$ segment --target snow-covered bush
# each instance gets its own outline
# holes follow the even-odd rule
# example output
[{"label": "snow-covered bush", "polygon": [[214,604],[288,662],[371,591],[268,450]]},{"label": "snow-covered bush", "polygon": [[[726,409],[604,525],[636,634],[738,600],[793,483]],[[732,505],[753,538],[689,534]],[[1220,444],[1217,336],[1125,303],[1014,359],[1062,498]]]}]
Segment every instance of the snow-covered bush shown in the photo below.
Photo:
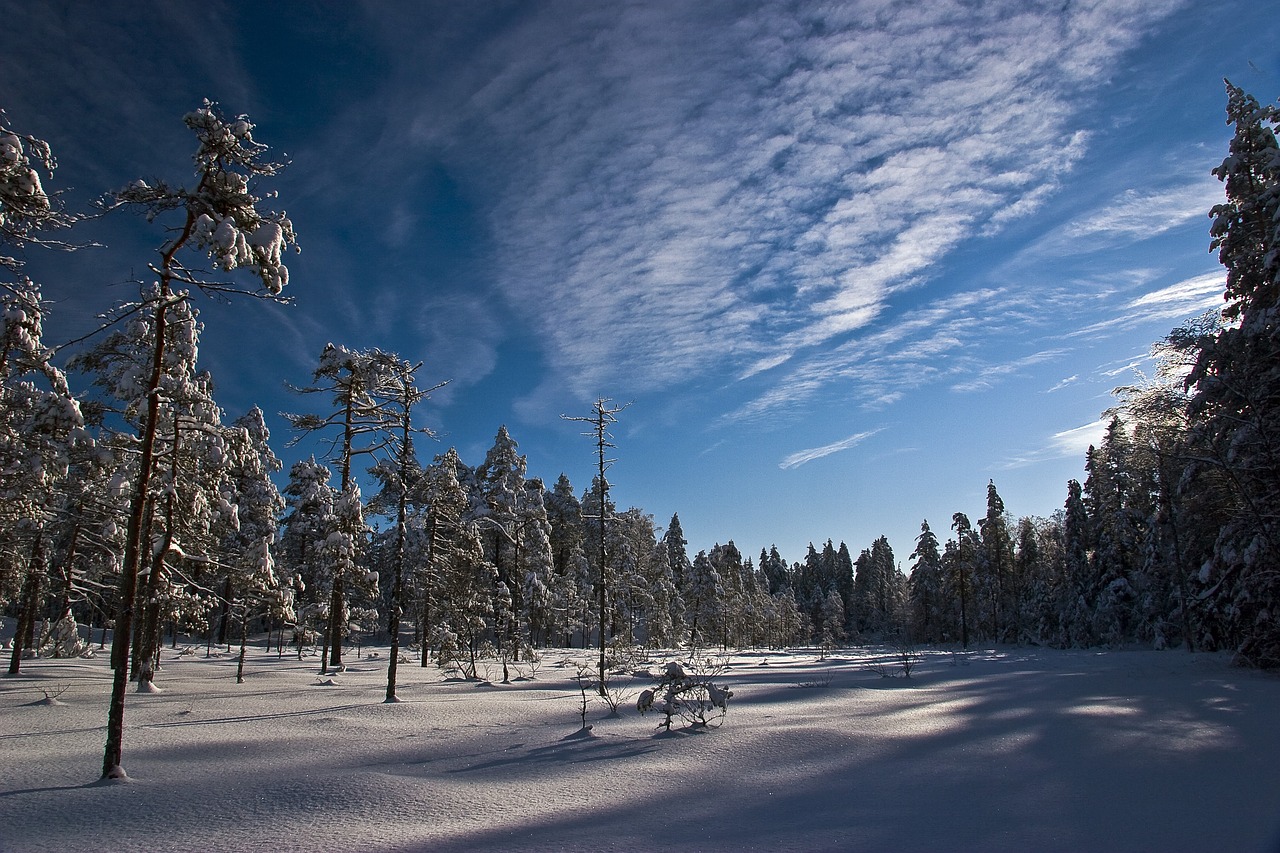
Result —
[{"label": "snow-covered bush", "polygon": [[638,710],[643,714],[652,710],[664,715],[658,726],[669,731],[676,716],[683,719],[689,727],[698,728],[719,725],[727,713],[727,706],[733,692],[715,683],[714,679],[723,671],[723,664],[707,666],[705,661],[695,661],[688,665],[674,661],[666,664],[656,686],[641,693],[637,703]]}]

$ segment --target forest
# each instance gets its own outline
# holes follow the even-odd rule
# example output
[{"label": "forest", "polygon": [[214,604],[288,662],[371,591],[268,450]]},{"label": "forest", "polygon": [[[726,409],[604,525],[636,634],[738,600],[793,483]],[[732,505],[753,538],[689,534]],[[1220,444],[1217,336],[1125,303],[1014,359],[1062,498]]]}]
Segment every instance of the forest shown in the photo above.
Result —
[{"label": "forest", "polygon": [[[150,688],[165,640],[183,636],[240,648],[262,636],[281,655],[319,654],[321,672],[342,668],[359,643],[392,643],[387,700],[394,699],[396,664],[440,665],[474,678],[478,661],[519,661],[548,646],[595,647],[613,647],[833,647],[871,641],[906,645],[991,643],[1230,650],[1244,666],[1280,668],[1280,150],[1275,135],[1280,113],[1228,83],[1227,116],[1235,135],[1215,174],[1224,184],[1225,200],[1211,211],[1210,241],[1227,273],[1223,309],[1185,323],[1155,345],[1156,375],[1118,390],[1106,437],[1087,454],[1085,482],[1067,482],[1063,507],[1050,518],[1015,517],[990,482],[984,516],[923,521],[912,552],[901,560],[882,536],[855,553],[833,538],[797,557],[754,542],[746,553],[731,541],[691,555],[677,515],[662,527],[641,508],[619,509],[611,499],[607,460],[621,408],[602,397],[585,420],[595,443],[599,474],[587,485],[534,478],[515,438],[501,426],[484,460],[462,460],[454,448],[424,460],[413,410],[439,388],[419,385],[416,365],[394,353],[329,344],[319,356],[288,437],[271,436],[258,408],[230,421],[214,398],[214,379],[199,366],[199,299],[284,299],[295,233],[287,215],[267,209],[278,169],[246,116],[229,117],[208,102],[183,118],[197,140],[195,185],[137,181],[107,197],[100,212],[131,208],[160,223],[151,281],[132,302],[104,306],[101,331],[70,348],[43,339],[49,306],[23,270],[27,253],[69,249],[80,213],[65,210],[51,189],[56,160],[46,144],[0,118],[0,262],[4,274],[0,359],[0,607],[12,627],[8,671],[16,675],[30,656],[75,657],[109,645],[114,676],[104,776],[118,770],[126,686]],[[320,439],[324,457],[282,461],[300,435]]]}]

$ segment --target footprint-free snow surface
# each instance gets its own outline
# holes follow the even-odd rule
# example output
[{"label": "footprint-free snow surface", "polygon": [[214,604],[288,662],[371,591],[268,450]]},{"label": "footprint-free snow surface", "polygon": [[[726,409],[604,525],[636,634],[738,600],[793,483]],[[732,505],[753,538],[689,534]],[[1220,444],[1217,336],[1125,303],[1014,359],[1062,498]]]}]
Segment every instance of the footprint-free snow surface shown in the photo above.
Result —
[{"label": "footprint-free snow surface", "polygon": [[495,664],[486,682],[451,679],[434,666],[400,665],[400,704],[384,704],[387,655],[349,657],[346,672],[320,677],[316,661],[251,650],[244,684],[236,684],[234,657],[206,657],[203,649],[166,650],[156,693],[128,695],[124,757],[129,782],[99,782],[110,680],[105,658],[25,661],[22,675],[0,679],[0,851],[7,853],[102,851],[693,851],[1280,851],[1280,677],[1230,667],[1225,657],[1178,651],[927,650],[907,679],[891,649],[840,649],[822,661],[815,652],[741,652],[730,655],[719,681],[734,693],[719,728],[659,730],[657,714],[639,715],[634,699],[678,653],[654,653],[612,678],[615,689],[630,697],[616,715],[593,701],[583,730],[577,664],[592,662],[584,651],[547,651],[537,668],[518,664],[505,685]]}]

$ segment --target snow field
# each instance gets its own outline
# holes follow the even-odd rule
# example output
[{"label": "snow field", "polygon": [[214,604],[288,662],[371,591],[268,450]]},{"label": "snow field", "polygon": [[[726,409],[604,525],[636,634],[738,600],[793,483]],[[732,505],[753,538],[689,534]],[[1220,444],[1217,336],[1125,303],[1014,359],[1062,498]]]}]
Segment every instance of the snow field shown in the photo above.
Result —
[{"label": "snow field", "polygon": [[[252,651],[245,684],[235,684],[235,657],[177,656],[168,649],[156,682],[164,692],[128,695],[124,756],[128,783],[98,783],[110,681],[105,659],[26,661],[23,675],[0,682],[0,853],[55,851],[360,851],[857,850],[1274,851],[1280,829],[1280,742],[1273,736],[1280,678],[1228,667],[1224,656],[1145,651],[1121,652],[1031,650],[927,651],[910,679],[879,675],[897,671],[891,649],[840,649],[824,661],[812,652],[734,654],[721,679],[735,693],[720,729],[658,731],[659,714],[638,715],[634,697],[656,679],[615,677],[632,695],[616,717],[594,700],[582,733],[575,662],[593,660],[580,650],[545,651],[541,666],[509,685],[450,680],[436,667],[399,666],[400,704],[384,704],[386,656],[353,660],[343,674],[319,678],[316,662]],[[672,655],[655,653],[645,667],[655,674]],[[44,690],[60,694],[60,705],[45,704]]]}]

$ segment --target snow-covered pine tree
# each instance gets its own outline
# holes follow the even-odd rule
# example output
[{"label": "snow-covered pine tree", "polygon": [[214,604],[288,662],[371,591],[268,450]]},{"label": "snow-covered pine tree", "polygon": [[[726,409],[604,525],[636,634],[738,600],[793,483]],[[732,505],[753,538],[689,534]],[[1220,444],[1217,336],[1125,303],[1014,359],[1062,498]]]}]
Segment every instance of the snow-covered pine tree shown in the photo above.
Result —
[{"label": "snow-covered pine tree", "polygon": [[960,630],[962,647],[967,648],[970,634],[970,579],[972,575],[972,563],[976,560],[977,542],[968,517],[963,512],[958,512],[953,515],[952,529],[956,531],[955,549],[952,570],[954,587],[960,607]]},{"label": "snow-covered pine tree", "polygon": [[916,547],[910,556],[914,561],[909,581],[909,594],[911,605],[911,629],[914,637],[923,642],[940,642],[948,635],[945,613],[942,559],[939,544],[927,521],[921,523],[921,532],[916,539]]},{"label": "snow-covered pine tree", "polygon": [[1009,523],[1003,502],[993,481],[989,481],[987,492],[987,508],[985,516],[978,523],[980,543],[980,556],[975,565],[977,569],[974,579],[975,614],[978,625],[983,626],[985,635],[998,642],[1007,640],[1009,635],[1010,614],[1014,606],[1011,597],[1013,563],[1012,540],[1009,530]]},{"label": "snow-covered pine tree", "polygon": [[[607,455],[615,447],[610,429],[617,421],[617,415],[631,404],[614,405],[612,400],[601,397],[594,402],[592,415],[573,417],[562,415],[562,419],[590,424],[590,431],[584,434],[593,439],[596,449],[597,475],[593,482],[593,489],[597,495],[595,522],[594,549],[587,551],[596,559],[599,645],[598,688],[602,696],[606,693],[606,630],[609,571],[606,544],[606,532],[613,508],[609,495],[610,484],[605,475],[615,460],[609,459]],[[589,520],[591,514],[584,509],[584,520]]]},{"label": "snow-covered pine tree", "polygon": [[1231,505],[1202,578],[1206,588],[1203,595],[1225,619],[1242,661],[1267,668],[1280,667],[1280,486],[1280,340],[1280,147],[1276,140],[1280,108],[1260,105],[1254,98],[1227,81],[1227,120],[1235,129],[1227,157],[1213,172],[1225,184],[1226,200],[1212,209],[1211,245],[1227,272],[1224,315],[1229,325],[1204,341],[1187,383],[1194,391],[1191,404],[1197,443],[1211,451],[1206,464],[1221,468],[1230,486]]},{"label": "snow-covered pine tree", "polygon": [[687,549],[687,542],[677,513],[673,513],[671,520],[661,540],[667,551],[668,562],[677,588],[682,595],[686,587],[686,577],[690,569],[691,564]]},{"label": "snow-covered pine tree", "polygon": [[1091,574],[1087,600],[1091,602],[1093,625],[1090,633],[1096,643],[1118,644],[1128,639],[1135,624],[1137,599],[1133,581],[1141,563],[1140,551],[1146,519],[1150,516],[1151,509],[1146,499],[1135,486],[1135,475],[1131,460],[1131,443],[1127,428],[1119,417],[1113,417],[1099,447],[1089,455],[1086,465],[1088,475],[1081,495],[1089,514],[1093,539]]},{"label": "snow-covered pine tree", "polygon": [[714,630],[719,614],[720,603],[723,596],[721,580],[709,555],[704,551],[699,551],[692,561],[684,592],[684,601],[690,624],[689,645],[694,648],[704,645],[708,639],[714,639]]},{"label": "snow-covered pine tree", "polygon": [[[326,414],[285,414],[286,418],[298,433],[292,444],[313,433],[336,433],[331,442],[329,460],[340,472],[338,488],[339,501],[353,494],[354,483],[352,469],[354,457],[380,454],[395,440],[397,422],[395,396],[399,376],[398,359],[378,350],[354,350],[329,342],[320,354],[311,385],[294,389],[302,394],[328,396],[332,406]],[[360,546],[368,534],[363,522],[363,510],[359,511],[347,501],[346,512],[337,515],[338,528],[330,537],[330,546],[341,559],[333,564],[334,570],[330,581],[327,635],[328,661],[322,661],[322,669],[342,667],[343,642],[347,632],[347,582],[362,583],[365,574],[356,565]]]},{"label": "snow-covered pine tree", "polygon": [[526,626],[523,600],[524,580],[520,560],[522,531],[519,505],[523,499],[527,464],[526,457],[518,453],[518,445],[503,424],[499,430],[485,460],[476,470],[476,487],[470,519],[476,523],[485,546],[485,557],[493,565],[506,592],[494,601],[507,604],[510,612],[498,612],[497,618],[503,632],[495,639],[499,648],[518,661]]},{"label": "snow-covered pine tree", "polygon": [[725,649],[738,644],[744,632],[744,619],[747,614],[746,581],[747,571],[740,551],[731,539],[726,545],[715,544],[708,555],[719,582],[719,593],[714,612],[714,622],[704,620],[705,630],[709,639],[713,638]]},{"label": "snow-covered pine tree", "polygon": [[387,628],[391,643],[385,701],[392,704],[399,701],[396,691],[402,614],[405,597],[404,590],[410,541],[409,523],[411,494],[420,491],[423,475],[414,451],[413,434],[430,434],[429,430],[412,426],[413,408],[445,383],[426,389],[417,386],[415,374],[422,366],[421,362],[415,365],[389,353],[379,353],[376,357],[382,361],[383,380],[374,390],[375,397],[380,405],[390,408],[395,420],[394,428],[388,431],[384,445],[387,455],[373,467],[372,472],[383,484],[383,493],[377,502],[387,508],[393,508],[395,523],[392,553],[392,574]]},{"label": "snow-covered pine tree", "polygon": [[556,583],[556,578],[551,538],[552,528],[547,514],[545,489],[541,478],[533,478],[525,482],[523,496],[519,504],[519,520],[517,525],[521,545],[519,553],[519,568],[522,578],[523,623],[527,629],[529,642],[534,646],[545,645],[558,631],[553,589]]},{"label": "snow-covered pine tree", "polygon": [[1063,577],[1059,589],[1059,597],[1057,609],[1060,632],[1057,644],[1068,647],[1085,647],[1093,643],[1093,608],[1090,596],[1092,587],[1092,524],[1079,482],[1073,479],[1069,483],[1062,528],[1063,556]]},{"label": "snow-covered pine tree", "polygon": [[330,484],[331,470],[313,457],[292,464],[284,493],[288,510],[283,518],[280,540],[280,573],[287,581],[294,594],[294,607],[297,618],[294,635],[298,656],[317,639],[327,645],[327,634],[318,639],[328,622],[328,597],[325,592],[331,588],[332,569],[324,559],[323,545],[335,527],[334,492]]},{"label": "snow-covered pine tree", "polygon": [[[225,430],[223,447],[227,460],[225,483],[227,490],[223,497],[226,515],[231,516],[223,526],[224,532],[218,547],[223,568],[218,623],[219,643],[227,643],[232,604],[248,593],[253,578],[260,577],[264,557],[260,552],[262,542],[274,543],[286,504],[272,477],[283,466],[270,447],[270,435],[262,410],[255,406]],[[277,586],[273,589],[271,602],[258,595],[269,608],[272,618],[293,620],[291,590]],[[266,555],[271,557],[274,578],[274,555]]]},{"label": "snow-covered pine tree", "polygon": [[170,311],[190,297],[178,288],[186,286],[221,295],[251,292],[185,264],[183,257],[192,250],[223,274],[240,269],[251,271],[261,286],[255,293],[266,298],[279,298],[289,279],[283,253],[296,242],[292,224],[285,214],[260,209],[257,182],[277,174],[282,165],[265,159],[266,147],[252,139],[253,124],[244,116],[226,119],[214,103],[208,101],[184,117],[184,123],[197,137],[195,185],[190,188],[138,180],[114,194],[114,206],[141,209],[151,222],[177,212],[177,223],[159,250],[159,260],[150,266],[158,280],[143,294],[149,308],[155,347],[149,366],[139,377],[146,406],[139,435],[139,456],[126,532],[118,612],[112,650],[114,675],[103,764],[103,778],[124,778],[121,764],[125,689],[131,646],[136,588],[142,561],[142,534],[153,471],[160,402],[159,392],[166,359],[167,325]]},{"label": "snow-covered pine tree", "polygon": [[831,589],[823,599],[821,606],[821,622],[819,626],[819,637],[820,657],[824,659],[833,650],[838,646],[845,636],[846,615],[843,599],[837,589]]},{"label": "snow-covered pine tree", "polygon": [[[0,522],[3,526],[1,546],[15,558],[2,561],[15,568],[25,565],[18,593],[19,615],[8,672],[18,674],[24,653],[34,638],[34,626],[48,574],[49,549],[57,532],[52,528],[72,459],[92,449],[78,401],[71,393],[64,374],[50,363],[50,351],[42,344],[42,328],[45,306],[37,289],[30,282],[23,281],[0,290],[0,426]],[[19,585],[0,583],[0,604],[4,603],[6,587]]]},{"label": "snow-covered pine tree", "polygon": [[42,341],[46,307],[38,287],[20,272],[24,264],[19,256],[30,244],[49,244],[48,232],[68,226],[74,221],[44,189],[40,170],[50,177],[57,165],[47,142],[12,130],[0,109],[0,275],[0,444],[0,546],[15,558],[0,560],[0,607],[11,596],[18,598],[20,615],[8,672],[17,674],[23,653],[35,642],[34,626],[48,569],[47,564],[52,536],[50,522],[59,502],[57,495],[77,446],[90,444],[79,403],[69,390],[64,374],[50,363],[51,352]]}]

